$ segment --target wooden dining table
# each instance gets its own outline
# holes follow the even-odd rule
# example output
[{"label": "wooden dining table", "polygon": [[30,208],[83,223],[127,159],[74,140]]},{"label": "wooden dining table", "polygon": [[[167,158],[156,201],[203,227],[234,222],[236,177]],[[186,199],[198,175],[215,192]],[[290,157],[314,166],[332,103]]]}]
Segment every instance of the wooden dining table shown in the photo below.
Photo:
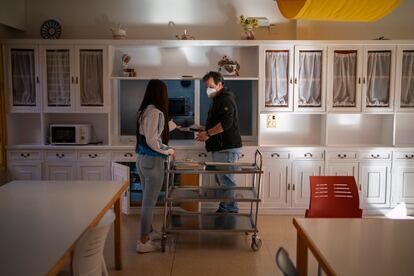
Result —
[{"label": "wooden dining table", "polygon": [[397,275],[402,276],[414,275],[414,220],[408,219],[367,218],[361,219],[310,219],[294,218],[293,223],[297,231],[297,268],[300,275],[308,275],[308,250],[310,250],[323,270],[327,275],[354,276],[362,275],[367,276]]},{"label": "wooden dining table", "polygon": [[113,206],[116,216],[114,227],[114,245],[115,266],[119,271],[122,267],[121,244],[121,205],[120,198],[122,194],[128,187],[128,182],[116,181],[14,181],[0,187],[0,275],[56,275],[69,260],[78,240],[87,230],[96,226],[107,211]]}]

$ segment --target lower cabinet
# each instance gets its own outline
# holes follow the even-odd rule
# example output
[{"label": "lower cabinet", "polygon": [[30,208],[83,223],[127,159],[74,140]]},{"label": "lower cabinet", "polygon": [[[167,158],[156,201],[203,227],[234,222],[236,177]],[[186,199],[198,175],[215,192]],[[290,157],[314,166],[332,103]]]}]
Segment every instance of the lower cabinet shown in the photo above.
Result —
[{"label": "lower cabinet", "polygon": [[309,176],[319,176],[324,174],[324,161],[294,161],[292,167],[292,207],[297,208],[308,208],[310,199],[310,183]]},{"label": "lower cabinet", "polygon": [[393,185],[392,189],[393,191],[391,203],[394,206],[400,203],[403,203],[411,205],[414,204],[414,162],[405,163],[403,162],[397,162],[393,169],[393,179],[392,181]]},{"label": "lower cabinet", "polygon": [[358,163],[356,162],[331,162],[333,163],[328,163],[326,167],[325,175],[332,176],[354,176],[356,181],[357,181],[358,177]]},{"label": "lower cabinet", "polygon": [[78,176],[77,178],[81,180],[89,181],[93,181],[106,180],[110,179],[109,170],[109,164],[106,162],[78,162],[77,169]]},{"label": "lower cabinet", "polygon": [[381,207],[389,207],[391,187],[391,162],[372,161],[370,162],[360,162],[359,175],[359,183],[361,208],[366,209]]},{"label": "lower cabinet", "polygon": [[[111,170],[112,180],[121,181],[130,181],[130,167],[116,162],[113,162],[111,166]],[[124,193],[121,198],[121,202],[122,212],[126,214],[130,214],[130,187],[128,187]]]},{"label": "lower cabinet", "polygon": [[42,178],[42,169],[41,162],[11,162],[8,167],[10,172],[11,178],[11,180],[41,180]]},{"label": "lower cabinet", "polygon": [[68,163],[46,163],[45,165],[45,169],[44,178],[48,180],[56,180],[63,181],[74,180],[77,178],[76,175],[76,170],[75,165],[70,162]]}]

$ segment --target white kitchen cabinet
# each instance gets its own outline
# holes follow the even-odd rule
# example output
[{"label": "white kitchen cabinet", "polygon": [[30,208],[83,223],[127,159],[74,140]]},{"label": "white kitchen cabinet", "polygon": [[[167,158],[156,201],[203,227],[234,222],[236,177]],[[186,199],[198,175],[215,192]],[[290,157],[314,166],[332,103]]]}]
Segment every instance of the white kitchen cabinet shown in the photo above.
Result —
[{"label": "white kitchen cabinet", "polygon": [[347,112],[356,112],[361,111],[362,76],[363,58],[363,46],[357,45],[333,45],[328,47],[327,86],[327,107],[328,111]]},{"label": "white kitchen cabinet", "polygon": [[310,111],[321,112],[325,111],[326,93],[326,46],[320,45],[316,45],[314,46],[295,46],[295,57],[294,80],[294,110],[299,111],[312,112]]},{"label": "white kitchen cabinet", "polygon": [[261,50],[263,66],[262,79],[264,79],[263,86],[260,90],[265,91],[262,95],[259,101],[260,107],[262,111],[293,111],[293,79],[294,57],[294,49],[292,45],[277,45],[279,46],[263,47]]},{"label": "white kitchen cabinet", "polygon": [[310,199],[310,183],[309,176],[318,176],[323,175],[324,171],[324,161],[294,161],[292,167],[292,207],[297,208],[308,208]]},{"label": "white kitchen cabinet", "polygon": [[363,85],[362,96],[362,111],[367,112],[392,112],[393,110],[394,97],[395,65],[395,45],[372,45],[370,46],[365,46],[364,51],[364,55],[363,76],[362,81]]},{"label": "white kitchen cabinet", "polygon": [[[124,165],[113,161],[111,169],[111,174],[112,180],[121,181],[130,181],[130,170],[129,166]],[[128,187],[123,194],[121,198],[121,200],[122,212],[126,214],[130,214],[130,187]]]},{"label": "white kitchen cabinet", "polygon": [[291,206],[291,186],[290,182],[291,178],[291,162],[289,161],[272,160],[266,159],[263,164],[263,171],[261,189],[261,199],[262,201],[260,205],[263,208],[287,208]]},{"label": "white kitchen cabinet", "polygon": [[57,45],[52,46],[41,46],[41,58],[43,93],[43,110],[46,112],[67,112],[75,110],[75,101],[74,96],[76,87],[75,82],[74,50],[74,46]]},{"label": "white kitchen cabinet", "polygon": [[358,163],[356,162],[329,162],[326,167],[325,175],[330,176],[354,176],[356,181],[358,180]]},{"label": "white kitchen cabinet", "polygon": [[414,162],[406,163],[398,162],[393,169],[393,179],[392,183],[393,186],[392,205],[395,205],[399,203],[403,203],[411,205],[414,204]]},{"label": "white kitchen cabinet", "polygon": [[7,82],[8,99],[10,112],[40,112],[41,108],[41,91],[39,57],[38,45],[27,45],[10,45],[5,48],[5,60],[7,76],[6,80]]},{"label": "white kitchen cabinet", "polygon": [[414,45],[399,45],[397,49],[396,75],[395,96],[395,107],[396,111],[401,112],[414,112]]},{"label": "white kitchen cabinet", "polygon": [[42,167],[41,162],[13,162],[8,165],[9,170],[11,174],[11,179],[14,180],[41,180],[42,178]]},{"label": "white kitchen cabinet", "polygon": [[77,72],[75,79],[76,89],[76,99],[78,106],[78,111],[85,112],[99,112],[106,111],[109,99],[108,98],[109,95],[108,90],[109,85],[108,78],[108,69],[107,46],[89,46],[75,46],[75,65]]},{"label": "white kitchen cabinet", "polygon": [[93,181],[106,180],[110,179],[109,174],[109,167],[107,162],[78,162],[77,168],[78,178],[78,179],[88,181]]},{"label": "white kitchen cabinet", "polygon": [[76,180],[76,168],[73,162],[67,162],[57,163],[53,162],[55,163],[46,163],[45,166],[45,173],[44,178],[48,180],[68,181],[72,180]]},{"label": "white kitchen cabinet", "polygon": [[390,192],[391,176],[391,162],[372,161],[370,162],[365,161],[360,163],[359,174],[359,183],[361,206],[362,208],[367,209],[378,207],[389,207]]}]

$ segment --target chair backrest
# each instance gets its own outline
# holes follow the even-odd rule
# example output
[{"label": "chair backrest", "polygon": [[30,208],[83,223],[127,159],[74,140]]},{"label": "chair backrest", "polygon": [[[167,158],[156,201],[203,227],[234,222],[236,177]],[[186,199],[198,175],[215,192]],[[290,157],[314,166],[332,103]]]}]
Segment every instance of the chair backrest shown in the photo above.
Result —
[{"label": "chair backrest", "polygon": [[305,217],[314,218],[362,218],[362,211],[359,207],[359,198],[357,186],[353,176],[310,176],[310,203],[309,208],[306,212]]},{"label": "chair backrest", "polygon": [[299,274],[295,267],[286,250],[282,247],[280,247],[277,252],[275,258],[276,263],[278,267],[283,274],[285,276],[298,276]]},{"label": "chair backrest", "polygon": [[110,209],[104,216],[96,227],[84,233],[77,243],[74,252],[72,262],[72,267],[73,275],[78,276],[100,276],[106,271],[103,271],[103,253],[104,247],[109,230],[115,218],[115,213]]}]

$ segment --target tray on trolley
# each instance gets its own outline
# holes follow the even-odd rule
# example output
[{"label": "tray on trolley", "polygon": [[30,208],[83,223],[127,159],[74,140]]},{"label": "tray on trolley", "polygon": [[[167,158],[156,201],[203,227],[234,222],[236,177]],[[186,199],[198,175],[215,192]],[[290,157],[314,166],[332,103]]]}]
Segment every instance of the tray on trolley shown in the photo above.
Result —
[{"label": "tray on trolley", "polygon": [[191,202],[195,201],[204,202],[230,201],[245,202],[255,202],[260,200],[257,195],[257,191],[251,187],[235,187],[231,188],[213,187],[191,187],[175,186],[170,189],[169,193],[167,200],[169,202]]}]

